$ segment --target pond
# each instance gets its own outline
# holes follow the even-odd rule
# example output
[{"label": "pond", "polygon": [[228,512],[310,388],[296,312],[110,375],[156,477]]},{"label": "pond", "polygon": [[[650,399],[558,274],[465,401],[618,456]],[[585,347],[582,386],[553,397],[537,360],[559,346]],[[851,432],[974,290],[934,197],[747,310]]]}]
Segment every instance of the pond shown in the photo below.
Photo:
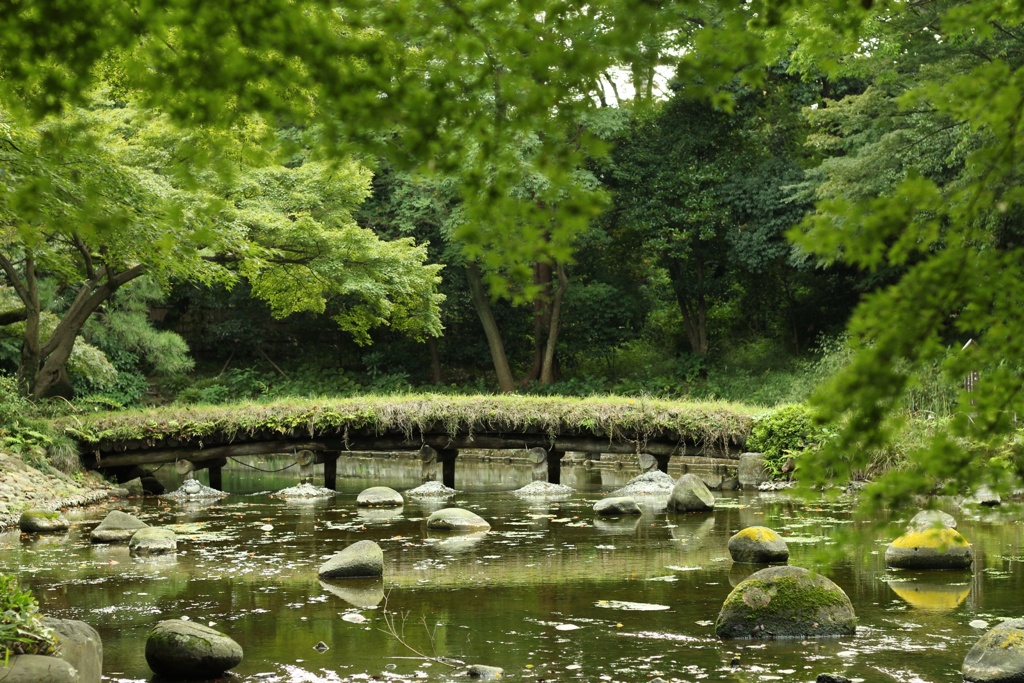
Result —
[{"label": "pond", "polygon": [[[883,551],[914,511],[895,518],[891,527],[881,530],[853,521],[848,502],[801,501],[778,493],[720,492],[714,514],[676,515],[647,506],[642,518],[595,520],[592,505],[637,472],[565,467],[561,479],[578,491],[563,501],[521,499],[511,492],[531,481],[529,466],[459,462],[457,483],[462,490],[446,504],[471,509],[493,524],[490,533],[451,537],[425,531],[425,517],[445,503],[410,499],[400,510],[362,510],[354,505],[358,491],[375,484],[405,490],[419,484],[418,462],[341,460],[336,497],[316,502],[287,502],[264,493],[299,483],[296,469],[268,473],[233,464],[224,470],[224,488],[233,494],[213,504],[181,504],[159,498],[130,498],[116,504],[153,525],[171,526],[179,535],[179,551],[171,558],[134,559],[124,546],[92,546],[87,534],[108,510],[98,507],[70,511],[73,527],[66,536],[0,535],[0,565],[33,591],[47,614],[91,623],[103,637],[105,680],[127,683],[152,679],[143,655],[147,632],[158,619],[187,618],[225,632],[244,646],[245,660],[234,670],[239,681],[308,683],[373,680],[448,681],[457,670],[442,658],[500,667],[511,680],[552,681],[813,681],[820,672],[835,672],[862,681],[959,682],[962,658],[985,630],[979,623],[1021,616],[1024,563],[1019,508],[972,509],[946,508],[960,521],[959,529],[976,547],[974,571],[917,573],[886,569]],[[719,641],[713,625],[724,598],[751,569],[731,563],[725,543],[733,533],[749,525],[771,526],[787,539],[793,565],[819,568],[849,594],[858,614],[855,637],[817,641]],[[323,583],[316,577],[318,565],[353,541],[376,540],[386,553],[384,583]],[[823,549],[841,550],[841,560],[818,565]],[[267,458],[258,466],[272,471],[288,463]],[[170,467],[157,474],[176,487]]]}]

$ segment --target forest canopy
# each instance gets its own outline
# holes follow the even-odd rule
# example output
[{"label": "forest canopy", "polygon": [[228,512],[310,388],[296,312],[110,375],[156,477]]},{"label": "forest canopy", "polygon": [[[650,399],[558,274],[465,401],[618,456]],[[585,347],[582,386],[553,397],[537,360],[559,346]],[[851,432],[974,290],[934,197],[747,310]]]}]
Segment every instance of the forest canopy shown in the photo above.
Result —
[{"label": "forest canopy", "polygon": [[[370,188],[373,169],[392,168],[421,190],[429,180],[455,189],[433,228],[457,250],[485,328],[488,314],[476,288],[484,281],[498,295],[546,302],[535,315],[536,377],[552,374],[568,266],[582,250],[641,245],[658,256],[639,264],[669,279],[695,356],[707,352],[714,306],[751,311],[783,301],[789,327],[799,329],[799,308],[842,272],[852,273],[863,297],[846,326],[855,357],[816,399],[822,417],[835,425],[839,438],[803,474],[824,477],[863,469],[871,452],[889,442],[904,420],[903,401],[936,368],[955,387],[968,375],[979,377],[947,427],[912,459],[917,477],[892,478],[888,495],[904,495],[952,480],[1021,470],[1016,417],[1022,410],[1020,360],[1024,343],[1024,183],[1018,170],[1024,139],[1024,9],[998,0],[851,3],[830,1],[680,2],[526,0],[515,3],[399,0],[395,2],[128,3],[20,1],[0,28],[0,223],[4,274],[24,306],[23,377],[36,396],[51,389],[86,319],[113,292],[144,272],[158,283],[184,277],[207,283],[245,277],[276,313],[334,308],[338,322],[358,336],[386,322],[420,337],[440,334],[438,271],[414,237],[370,234],[352,217],[370,191],[403,192],[404,184]],[[37,270],[61,281],[78,312],[45,333]],[[608,283],[580,264],[580,282],[593,302]],[[690,130],[686,144],[665,143],[671,156],[644,146],[675,130]],[[669,69],[674,87],[667,103],[658,101],[653,84]],[[805,217],[779,247],[793,208]],[[598,115],[613,108],[629,109],[628,122]],[[763,288],[741,274],[772,273]],[[617,95],[625,79],[635,95],[629,103]],[[697,139],[713,129],[720,145]],[[632,263],[613,264],[624,279]],[[970,352],[950,354],[971,339]],[[380,200],[381,215],[398,215]]]}]

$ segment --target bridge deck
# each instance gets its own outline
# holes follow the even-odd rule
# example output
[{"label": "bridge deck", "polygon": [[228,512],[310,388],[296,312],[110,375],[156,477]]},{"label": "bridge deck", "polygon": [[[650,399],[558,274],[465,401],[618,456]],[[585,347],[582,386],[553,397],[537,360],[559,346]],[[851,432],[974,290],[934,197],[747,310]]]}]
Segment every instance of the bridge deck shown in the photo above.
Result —
[{"label": "bridge deck", "polygon": [[751,424],[751,411],[727,404],[670,402],[647,399],[576,399],[512,396],[401,396],[243,404],[211,407],[174,407],[67,418],[63,424],[65,432],[77,441],[86,468],[114,470],[176,461],[184,471],[208,466],[218,473],[226,458],[292,452],[305,463],[324,462],[328,486],[332,481],[336,457],[346,452],[388,452],[418,449],[424,462],[424,477],[432,478],[435,465],[446,482],[454,479],[454,462],[460,449],[530,449],[538,468],[546,463],[549,479],[557,480],[558,461],[566,451],[601,453],[636,453],[664,470],[671,455],[734,457],[744,444]]}]

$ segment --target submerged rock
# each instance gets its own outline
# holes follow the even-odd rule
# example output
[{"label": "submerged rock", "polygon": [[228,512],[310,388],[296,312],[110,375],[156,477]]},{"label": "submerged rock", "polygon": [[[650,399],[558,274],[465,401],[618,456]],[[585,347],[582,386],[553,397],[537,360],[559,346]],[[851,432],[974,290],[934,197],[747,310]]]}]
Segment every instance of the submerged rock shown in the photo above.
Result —
[{"label": "submerged rock", "polygon": [[229,495],[228,493],[211,488],[194,479],[189,479],[184,481],[176,491],[164,494],[162,497],[181,502],[197,500],[217,500],[225,497]]},{"label": "submerged rock", "polygon": [[70,529],[70,522],[59,511],[33,508],[22,513],[19,519],[19,528],[22,532],[31,533],[50,533],[64,531]]},{"label": "submerged rock", "polygon": [[336,496],[337,492],[331,489],[317,486],[307,483],[303,483],[296,486],[286,488],[271,494],[271,496],[288,499],[309,499],[326,498]]},{"label": "submerged rock", "polygon": [[715,504],[715,498],[703,481],[695,474],[689,473],[679,477],[672,490],[668,502],[668,510],[676,512],[700,512],[712,510]]},{"label": "submerged rock", "polygon": [[796,566],[780,566],[763,569],[751,575],[737,586],[726,599],[716,621],[716,634],[722,639],[749,638],[763,639],[776,638],[832,637],[850,635],[855,632],[856,618],[851,601],[842,589],[826,577]]},{"label": "submerged rock", "polygon": [[572,487],[564,485],[541,481],[534,481],[519,489],[514,491],[514,495],[521,497],[559,497],[572,495],[575,491]]},{"label": "submerged rock", "polygon": [[458,490],[445,486],[443,483],[435,481],[429,481],[405,492],[406,496],[424,498],[444,498],[452,496],[456,494]]},{"label": "submerged rock", "polygon": [[146,527],[134,532],[128,544],[129,552],[134,555],[156,555],[167,554],[176,552],[177,546],[176,534],[170,529],[155,527]]},{"label": "submerged rock", "polygon": [[226,634],[196,623],[182,620],[166,620],[157,623],[147,637],[145,652],[146,661],[154,673],[173,678],[199,679],[217,677],[240,663],[243,658],[243,648]]},{"label": "submerged rock", "polygon": [[1013,683],[1024,680],[1024,619],[1013,619],[1001,623],[984,634],[967,653],[962,666],[963,680],[973,683]]},{"label": "submerged rock", "polygon": [[428,530],[451,531],[477,531],[490,529],[490,524],[476,513],[460,508],[446,508],[433,512],[427,519],[426,526]]},{"label": "submerged rock", "polygon": [[593,508],[595,514],[603,516],[622,516],[641,515],[642,511],[634,498],[626,496],[618,496],[597,501]]},{"label": "submerged rock", "polygon": [[907,528],[908,531],[923,531],[933,528],[945,528],[954,529],[958,526],[956,519],[947,513],[939,510],[930,509],[918,512],[909,522]]},{"label": "submerged rock", "polygon": [[727,546],[733,561],[740,563],[766,564],[771,563],[787,562],[789,555],[788,547],[780,535],[769,528],[761,526],[751,526],[740,531],[729,539]]},{"label": "submerged rock", "polygon": [[357,499],[357,506],[364,507],[399,507],[404,505],[404,501],[400,493],[389,487],[383,486],[376,486],[365,489],[358,494]]},{"label": "submerged rock", "polygon": [[471,678],[483,680],[496,680],[501,679],[504,675],[504,670],[498,667],[477,664],[467,666],[465,674]]},{"label": "submerged rock", "polygon": [[956,529],[931,527],[921,531],[908,531],[893,541],[886,550],[885,559],[886,565],[893,568],[914,569],[964,569],[970,567],[973,561],[973,547]]},{"label": "submerged rock", "polygon": [[646,472],[633,478],[624,486],[612,494],[616,496],[661,495],[666,495],[670,494],[676,482],[674,478],[666,473],[659,470]]},{"label": "submerged rock", "polygon": [[322,564],[318,571],[318,576],[323,579],[356,578],[374,578],[383,576],[383,552],[380,546],[372,540],[361,540],[347,547]]},{"label": "submerged rock", "polygon": [[149,525],[130,514],[117,510],[110,512],[90,534],[90,540],[94,543],[126,543],[140,529],[148,527]]}]

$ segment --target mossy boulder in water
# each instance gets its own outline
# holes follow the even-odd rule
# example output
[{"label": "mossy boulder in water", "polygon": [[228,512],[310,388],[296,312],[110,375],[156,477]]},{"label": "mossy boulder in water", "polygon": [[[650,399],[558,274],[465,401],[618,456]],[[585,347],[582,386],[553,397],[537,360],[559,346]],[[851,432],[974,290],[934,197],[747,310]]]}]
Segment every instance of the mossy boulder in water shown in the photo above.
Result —
[{"label": "mossy boulder in water", "polygon": [[134,516],[124,512],[116,510],[110,512],[98,526],[91,532],[90,539],[93,543],[127,543],[137,530],[150,526]]},{"label": "mossy boulder in water", "polygon": [[128,544],[129,552],[133,555],[160,555],[174,553],[177,549],[177,539],[175,533],[170,529],[155,527],[145,527],[134,532]]},{"label": "mossy boulder in water", "polygon": [[893,568],[914,569],[965,569],[971,566],[973,559],[973,547],[959,532],[951,528],[932,527],[919,531],[911,530],[894,540],[888,547],[885,554],[886,565]]},{"label": "mossy boulder in water", "polygon": [[203,625],[183,620],[166,620],[157,623],[150,632],[146,640],[145,657],[150,667],[156,674],[170,678],[189,679],[208,679],[217,677],[240,663],[244,657],[242,647],[227,635]]},{"label": "mossy boulder in water", "polygon": [[715,498],[706,485],[696,474],[688,473],[678,479],[671,492],[667,506],[669,511],[687,513],[709,511],[714,508]]},{"label": "mossy boulder in water", "polygon": [[64,531],[70,529],[70,522],[58,511],[33,508],[22,513],[19,520],[19,528],[22,532],[31,533],[50,533]]},{"label": "mossy boulder in water", "polygon": [[979,639],[966,655],[962,669],[963,679],[972,683],[1016,683],[1024,681],[1024,619],[1016,619],[1003,622],[990,630]]},{"label": "mossy boulder in water", "polygon": [[348,546],[325,562],[318,570],[318,577],[326,579],[355,578],[377,578],[383,576],[383,551],[377,543],[369,540],[362,540]]},{"label": "mossy boulder in water", "polygon": [[490,524],[476,513],[460,508],[446,508],[436,511],[429,516],[426,523],[426,529],[442,531],[481,531],[490,529]]},{"label": "mossy boulder in water", "polygon": [[624,496],[606,498],[597,502],[593,508],[595,514],[603,516],[620,516],[641,515],[642,511],[636,501],[632,497]]},{"label": "mossy boulder in water", "polygon": [[740,563],[766,564],[787,562],[789,555],[788,547],[782,537],[772,529],[761,526],[752,526],[741,530],[730,538],[727,546],[733,561]]},{"label": "mossy boulder in water", "polygon": [[357,499],[357,506],[364,507],[400,507],[404,505],[404,501],[400,493],[389,487],[383,486],[376,486],[365,489],[358,494]]},{"label": "mossy boulder in water", "polygon": [[758,638],[789,638],[834,637],[851,635],[855,632],[856,618],[851,601],[842,589],[826,577],[800,567],[781,566],[763,569],[753,574],[737,586],[726,599],[716,621],[716,634],[723,639]]}]

